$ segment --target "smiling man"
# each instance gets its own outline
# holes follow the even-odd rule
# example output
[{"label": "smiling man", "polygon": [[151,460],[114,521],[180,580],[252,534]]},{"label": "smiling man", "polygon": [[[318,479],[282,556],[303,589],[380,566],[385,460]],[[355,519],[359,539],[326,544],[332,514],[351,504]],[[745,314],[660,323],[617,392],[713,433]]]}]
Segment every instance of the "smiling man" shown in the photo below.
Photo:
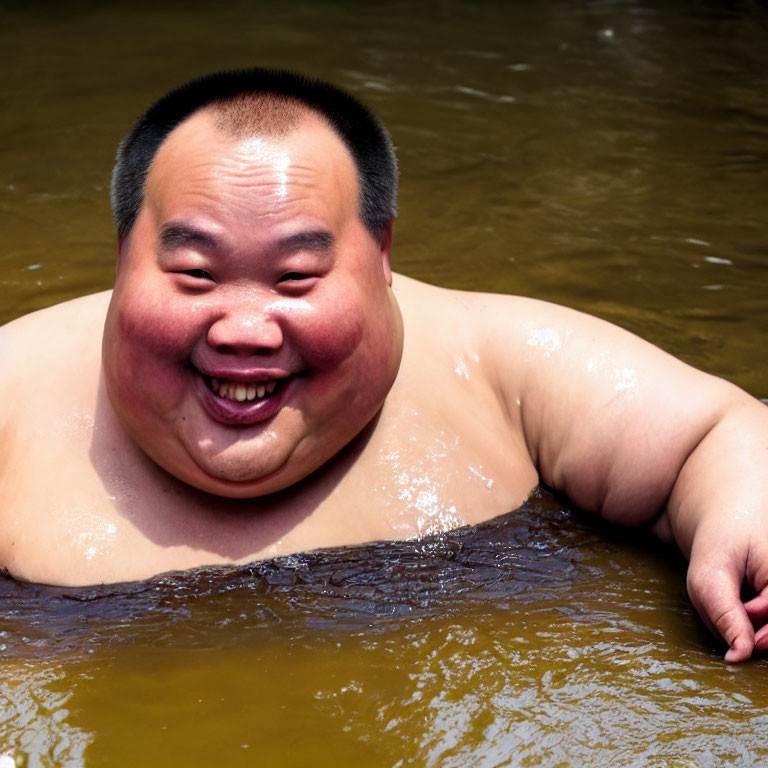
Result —
[{"label": "smiling man", "polygon": [[[128,432],[156,462],[190,485],[227,497],[255,497],[279,491],[303,479],[346,446],[377,413],[395,378],[401,353],[402,334],[388,266],[388,231],[374,238],[359,219],[356,170],[350,154],[323,119],[294,104],[242,100],[199,111],[174,130],[155,156],[140,212],[122,244],[118,277],[105,327],[104,370],[108,394]],[[253,125],[238,125],[231,112],[279,110],[283,121],[269,135],[253,136]]]},{"label": "smiling man", "polygon": [[[77,299],[17,320],[0,330],[2,412],[0,416],[0,564],[17,578],[57,584],[88,584],[139,579],[170,570],[249,561],[313,548],[419,535],[479,522],[519,506],[540,480],[567,494],[579,505],[617,523],[651,526],[690,556],[689,591],[705,622],[729,644],[728,660],[739,661],[768,645],[768,409],[735,387],[692,369],[615,326],[567,309],[523,298],[447,291],[391,274],[390,254],[397,171],[388,135],[361,104],[336,88],[287,73],[256,70],[210,76],[177,89],[150,108],[121,145],[112,183],[119,244],[115,291]],[[742,603],[742,584],[755,596]]]}]

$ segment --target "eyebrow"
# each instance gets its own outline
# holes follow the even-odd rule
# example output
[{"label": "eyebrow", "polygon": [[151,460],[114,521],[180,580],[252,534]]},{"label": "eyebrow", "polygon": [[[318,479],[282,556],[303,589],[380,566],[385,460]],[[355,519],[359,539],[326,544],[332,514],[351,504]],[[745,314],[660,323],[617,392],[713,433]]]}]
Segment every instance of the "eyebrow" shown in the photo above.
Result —
[{"label": "eyebrow", "polygon": [[165,250],[171,250],[182,247],[192,245],[215,249],[219,247],[219,242],[213,235],[192,225],[175,222],[171,222],[161,226],[160,237],[160,241],[161,247]]},{"label": "eyebrow", "polygon": [[335,240],[332,234],[325,230],[299,232],[289,236],[280,241],[280,250],[293,251],[307,250],[319,253],[329,253],[335,244]]},{"label": "eyebrow", "polygon": [[[171,251],[180,248],[192,246],[216,250],[221,249],[221,242],[212,234],[191,224],[176,222],[170,222],[163,225],[160,230],[160,244],[162,249]],[[305,250],[325,255],[331,253],[335,244],[335,238],[331,233],[324,230],[309,230],[293,234],[279,240],[277,245],[279,252],[293,252]]]}]

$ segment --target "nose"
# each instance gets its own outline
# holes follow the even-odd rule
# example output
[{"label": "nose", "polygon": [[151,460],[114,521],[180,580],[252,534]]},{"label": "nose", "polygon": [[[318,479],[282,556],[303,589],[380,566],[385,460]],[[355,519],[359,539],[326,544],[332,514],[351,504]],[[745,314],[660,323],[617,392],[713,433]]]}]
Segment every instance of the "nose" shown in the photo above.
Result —
[{"label": "nose", "polygon": [[266,307],[260,306],[255,302],[244,302],[230,308],[213,322],[207,333],[207,340],[210,347],[222,354],[248,355],[257,354],[268,354],[279,350],[283,343],[283,333],[277,317]]}]

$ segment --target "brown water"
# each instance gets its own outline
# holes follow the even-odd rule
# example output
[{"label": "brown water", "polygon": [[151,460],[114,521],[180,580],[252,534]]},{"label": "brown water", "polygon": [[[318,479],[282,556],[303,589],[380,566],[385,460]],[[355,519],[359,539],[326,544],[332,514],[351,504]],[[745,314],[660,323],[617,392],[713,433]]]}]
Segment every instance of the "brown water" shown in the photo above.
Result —
[{"label": "brown water", "polygon": [[[398,270],[443,285],[533,295],[584,309],[634,330],[695,365],[730,378],[759,397],[768,399],[768,234],[768,12],[761,3],[599,2],[316,2],[250,3],[240,0],[213,11],[205,3],[0,3],[0,320],[110,285],[115,247],[106,194],[115,144],[147,103],[177,82],[213,69],[256,64],[296,68],[332,80],[359,95],[385,119],[397,143],[403,177],[395,256]],[[294,558],[235,572],[205,572],[116,589],[71,592],[0,582],[0,749],[12,746],[29,766],[577,766],[748,766],[768,763],[768,667],[764,660],[729,668],[694,615],[684,594],[684,566],[673,553],[592,525],[545,492],[522,512],[475,529],[420,543],[372,546]]]}]

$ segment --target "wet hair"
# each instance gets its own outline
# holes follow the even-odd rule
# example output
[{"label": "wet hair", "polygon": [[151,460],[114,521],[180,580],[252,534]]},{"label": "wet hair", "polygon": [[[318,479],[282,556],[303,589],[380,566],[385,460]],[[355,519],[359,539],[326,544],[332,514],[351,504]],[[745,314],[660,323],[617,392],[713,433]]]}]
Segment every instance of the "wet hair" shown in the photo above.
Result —
[{"label": "wet hair", "polygon": [[306,108],[318,114],[334,131],[350,152],[357,169],[360,193],[360,219],[374,236],[379,236],[396,214],[397,164],[391,139],[383,125],[368,108],[348,93],[328,83],[283,70],[255,68],[211,74],[191,81],[174,89],[158,100],[144,113],[119,145],[111,183],[112,214],[120,236],[124,237],[131,231],[143,202],[145,185],[151,164],[159,148],[172,130],[198,111],[211,108],[218,129],[236,135],[244,134],[282,136],[297,126]]}]

